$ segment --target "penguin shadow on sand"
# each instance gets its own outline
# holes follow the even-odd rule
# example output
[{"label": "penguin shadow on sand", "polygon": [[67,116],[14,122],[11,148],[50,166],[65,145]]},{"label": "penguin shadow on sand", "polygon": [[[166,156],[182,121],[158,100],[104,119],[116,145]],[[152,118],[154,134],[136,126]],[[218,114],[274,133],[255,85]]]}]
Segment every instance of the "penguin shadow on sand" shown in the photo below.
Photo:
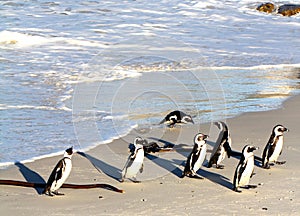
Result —
[{"label": "penguin shadow on sand", "polygon": [[[16,162],[15,164],[19,169],[21,173],[27,182],[34,182],[42,185],[42,184],[46,185],[46,183],[44,179],[36,172],[30,169],[23,164],[19,162]],[[41,195],[43,194],[44,188],[45,187],[34,187],[38,194]]]},{"label": "penguin shadow on sand", "polygon": [[109,164],[94,157],[86,153],[78,151],[77,153],[88,160],[100,173],[103,173],[112,178],[118,181],[119,181],[121,174],[122,170]]},{"label": "penguin shadow on sand", "polygon": [[[240,160],[240,159],[242,155],[242,153],[234,150],[232,150],[231,153],[231,157],[236,159],[239,160]],[[254,165],[258,167],[261,167],[262,159],[261,157],[255,156],[254,157]]]},{"label": "penguin shadow on sand", "polygon": [[[158,165],[166,169],[172,171],[170,172],[180,178],[182,177],[183,170],[178,166],[180,166],[184,167],[186,162],[187,157],[188,157],[192,150],[192,146],[190,145],[184,144],[180,144],[176,145],[168,141],[151,137],[150,139],[152,139],[162,143],[166,146],[172,146],[176,151],[177,152],[182,155],[185,159],[181,161],[181,160],[174,161],[174,165],[170,165],[171,162],[167,160],[160,158],[156,157],[158,156],[148,154],[146,157],[154,162]],[[202,169],[198,170],[198,174],[212,182],[213,182],[231,190],[232,190],[232,182],[228,178],[221,175],[217,173],[212,172]],[[207,143],[213,146],[215,144],[212,142],[211,143]],[[189,148],[186,147],[191,147]]]},{"label": "penguin shadow on sand", "polygon": [[[203,167],[207,167],[208,161],[204,161],[202,168],[199,169],[197,173],[205,179],[206,179],[214,183],[222,186],[230,190],[232,190],[232,183],[230,179],[220,174],[203,169]],[[187,158],[191,152],[192,151],[192,147],[193,146],[185,144],[181,144],[178,146],[182,146],[184,147],[189,146],[191,147],[190,149],[186,149],[183,151],[176,151],[181,154],[186,158],[185,161],[182,162],[183,167],[185,167]],[[205,142],[208,144],[206,145],[214,146],[215,144],[215,142],[207,140],[209,141]],[[200,182],[201,184],[201,180],[199,180]],[[189,177],[184,177],[187,178]],[[212,168],[211,170],[213,170]],[[182,174],[182,171],[181,172]]]}]

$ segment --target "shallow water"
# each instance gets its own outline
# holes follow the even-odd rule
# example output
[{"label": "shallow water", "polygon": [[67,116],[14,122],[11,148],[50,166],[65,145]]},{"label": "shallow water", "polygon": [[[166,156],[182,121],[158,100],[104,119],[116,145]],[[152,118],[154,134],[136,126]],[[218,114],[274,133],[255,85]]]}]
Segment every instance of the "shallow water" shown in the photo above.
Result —
[{"label": "shallow water", "polygon": [[[261,2],[231,0],[222,2],[211,0],[205,2],[187,1],[129,1],[125,2],[113,1],[59,1],[53,2],[37,0],[27,1],[1,1],[0,14],[1,25],[0,30],[0,165],[59,153],[71,145],[78,149],[87,149],[102,142],[106,143],[115,137],[122,136],[137,127],[159,127],[155,125],[171,110],[180,109],[191,114],[198,123],[208,122],[237,115],[243,112],[268,110],[278,108],[286,98],[298,93],[299,85],[299,35],[300,31],[299,16],[287,17],[263,14],[256,11],[255,6]],[[95,124],[97,138],[83,143],[78,142],[79,137],[89,138],[79,133],[80,127]]]}]

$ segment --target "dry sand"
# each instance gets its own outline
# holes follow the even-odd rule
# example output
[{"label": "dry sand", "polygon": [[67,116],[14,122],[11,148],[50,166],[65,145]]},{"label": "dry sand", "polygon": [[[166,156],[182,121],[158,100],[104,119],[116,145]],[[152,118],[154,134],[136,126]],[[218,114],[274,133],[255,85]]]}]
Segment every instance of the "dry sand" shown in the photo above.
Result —
[{"label": "dry sand", "polygon": [[[260,157],[274,125],[281,123],[291,130],[285,136],[285,142],[283,152],[280,159],[288,162],[283,165],[277,165],[268,170],[261,169],[258,164],[255,168],[255,174],[249,183],[258,185],[257,189],[245,190],[241,193],[232,192],[232,181],[238,158],[226,158],[223,162],[225,169],[221,170],[213,168],[208,169],[204,166],[198,173],[206,178],[202,180],[179,177],[183,168],[182,164],[190,150],[195,133],[199,131],[209,134],[213,133],[209,124],[186,126],[172,130],[154,129],[146,137],[158,138],[165,143],[169,142],[175,144],[178,149],[183,147],[187,149],[180,153],[176,152],[162,153],[151,156],[152,161],[146,158],[144,171],[139,177],[143,183],[136,184],[129,181],[122,183],[118,182],[118,176],[128,154],[127,150],[128,140],[133,140],[135,133],[130,134],[124,138],[116,140],[104,147],[97,147],[87,152],[87,158],[94,162],[95,167],[84,157],[76,153],[73,157],[73,170],[66,183],[108,183],[126,191],[122,194],[104,189],[97,189],[79,190],[63,188],[59,191],[67,194],[63,196],[50,197],[40,194],[40,189],[18,187],[14,186],[0,186],[0,205],[1,215],[197,215],[298,215],[300,211],[299,190],[300,171],[299,166],[300,145],[299,119],[300,95],[286,101],[281,109],[265,112],[247,113],[237,117],[226,120],[230,130],[233,141],[233,149],[240,152],[245,144],[252,144],[260,148],[255,154]],[[42,182],[46,181],[52,169],[61,157],[52,157],[25,164],[19,164],[0,171],[0,179],[26,180],[32,182]],[[99,172],[96,168],[102,168],[108,175]]]}]

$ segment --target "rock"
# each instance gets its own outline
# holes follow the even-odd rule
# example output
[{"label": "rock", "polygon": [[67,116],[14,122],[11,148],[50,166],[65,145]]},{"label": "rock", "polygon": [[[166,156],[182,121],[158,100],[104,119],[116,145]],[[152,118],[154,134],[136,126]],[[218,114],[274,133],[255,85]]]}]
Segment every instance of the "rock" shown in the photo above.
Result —
[{"label": "rock", "polygon": [[264,3],[258,6],[257,9],[258,11],[268,13],[280,14],[284,16],[290,16],[295,15],[299,13],[300,13],[300,5],[294,4],[285,4],[278,7],[272,3],[268,2],[269,3]]}]

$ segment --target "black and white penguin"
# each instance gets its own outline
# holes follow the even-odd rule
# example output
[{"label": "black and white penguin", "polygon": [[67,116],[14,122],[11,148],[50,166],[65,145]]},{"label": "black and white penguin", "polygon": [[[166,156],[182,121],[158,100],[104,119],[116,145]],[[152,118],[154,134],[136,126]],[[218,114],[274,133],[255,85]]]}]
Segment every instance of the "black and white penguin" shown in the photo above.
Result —
[{"label": "black and white penguin", "polygon": [[57,164],[50,175],[43,193],[50,196],[57,195],[64,195],[63,193],[59,193],[58,190],[64,184],[70,173],[72,168],[72,163],[71,159],[73,154],[73,147],[71,147],[64,151],[64,156]]},{"label": "black and white penguin", "polygon": [[215,124],[220,130],[220,136],[217,141],[212,151],[211,156],[208,163],[208,168],[215,164],[217,169],[222,169],[225,167],[224,166],[220,164],[225,158],[226,154],[227,155],[229,159],[231,155],[231,148],[232,142],[229,131],[228,127],[224,122],[221,121],[215,122]]},{"label": "black and white penguin", "polygon": [[285,162],[286,161],[279,162],[278,159],[279,155],[281,155],[284,141],[283,138],[283,136],[284,132],[288,132],[288,129],[285,127],[281,125],[277,125],[273,128],[272,133],[267,144],[264,149],[262,157],[262,167],[268,169],[270,168],[270,163],[274,162],[277,164],[284,164]]},{"label": "black and white penguin", "polygon": [[202,177],[197,174],[197,172],[201,167],[206,157],[207,149],[206,140],[208,136],[201,133],[197,133],[194,139],[194,146],[192,151],[188,157],[187,160],[184,171],[183,170],[182,178],[185,176],[203,179],[203,177]]},{"label": "black and white penguin", "polygon": [[185,124],[189,123],[193,123],[194,125],[194,122],[191,116],[181,111],[177,110],[169,113],[159,124],[164,124],[162,123],[168,124],[169,127],[174,127],[175,124],[183,123]]},{"label": "black and white penguin", "polygon": [[248,145],[247,145],[243,148],[242,153],[242,155],[240,159],[239,163],[235,171],[233,182],[233,190],[237,192],[242,192],[237,188],[241,187],[247,189],[251,188],[255,188],[258,186],[254,185],[249,185],[250,178],[253,176],[254,166],[254,155],[253,151],[258,149],[259,148],[254,146]]},{"label": "black and white penguin", "polygon": [[124,182],[124,179],[126,178],[136,183],[140,182],[136,180],[136,176],[138,172],[142,173],[143,169],[144,153],[144,148],[145,140],[140,137],[136,137],[133,144],[134,144],[134,148],[131,154],[128,158],[126,163],[122,171],[122,177],[120,180],[120,182]]}]

